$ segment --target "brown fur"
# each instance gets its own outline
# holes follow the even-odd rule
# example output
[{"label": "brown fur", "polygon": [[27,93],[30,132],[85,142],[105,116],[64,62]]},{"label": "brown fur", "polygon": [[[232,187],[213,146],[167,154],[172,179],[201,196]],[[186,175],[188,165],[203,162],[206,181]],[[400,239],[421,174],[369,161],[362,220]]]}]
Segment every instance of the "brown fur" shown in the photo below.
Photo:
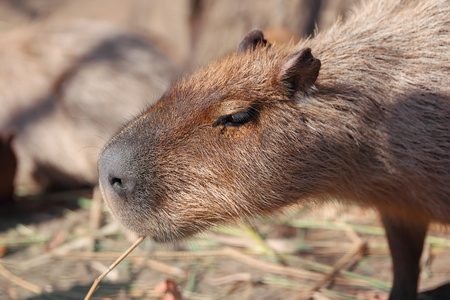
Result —
[{"label": "brown fur", "polygon": [[[264,46],[255,39],[256,49],[232,54],[174,84],[155,106],[128,124],[108,143],[99,161],[100,181],[104,196],[114,216],[124,225],[142,235],[148,235],[159,241],[168,241],[188,236],[215,224],[272,212],[293,203],[325,200],[331,198],[377,207],[383,216],[394,257],[394,287],[390,299],[414,299],[417,282],[418,264],[424,235],[429,220],[450,223],[450,55],[450,6],[448,1],[413,1],[385,0],[363,4],[345,24],[338,23],[328,31],[288,47]],[[249,117],[248,112],[252,115],[241,124],[229,120]],[[399,253],[412,252],[403,259]],[[307,47],[320,61],[310,56]]]}]

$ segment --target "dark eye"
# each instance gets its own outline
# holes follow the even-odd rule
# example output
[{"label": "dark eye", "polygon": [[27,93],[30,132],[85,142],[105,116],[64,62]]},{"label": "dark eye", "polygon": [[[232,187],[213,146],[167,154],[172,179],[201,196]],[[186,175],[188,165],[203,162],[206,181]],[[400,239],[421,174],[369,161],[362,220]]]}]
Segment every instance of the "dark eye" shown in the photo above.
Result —
[{"label": "dark eye", "polygon": [[256,111],[257,112],[254,108],[250,108],[249,110],[243,111],[239,111],[235,113],[219,117],[215,123],[213,125],[214,127],[218,126],[231,127],[237,127],[245,124],[252,120],[256,115]]}]

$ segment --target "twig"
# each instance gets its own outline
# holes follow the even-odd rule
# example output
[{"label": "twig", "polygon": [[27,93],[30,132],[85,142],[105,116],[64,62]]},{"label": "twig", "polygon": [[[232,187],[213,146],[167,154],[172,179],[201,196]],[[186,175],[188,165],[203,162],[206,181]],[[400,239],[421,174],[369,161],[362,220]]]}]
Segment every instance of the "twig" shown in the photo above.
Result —
[{"label": "twig", "polygon": [[70,241],[53,249],[49,253],[45,253],[37,257],[32,258],[21,264],[22,268],[27,269],[31,269],[40,266],[49,262],[53,256],[60,256],[66,253],[75,249],[81,249],[86,248],[90,245],[91,241],[91,237],[81,237]]},{"label": "twig", "polygon": [[133,243],[134,244],[128,248],[112,265],[102,274],[95,280],[84,300],[89,300],[96,289],[101,280],[113,269],[130,253],[146,238],[144,237],[140,237]]},{"label": "twig", "polygon": [[[197,258],[208,257],[229,257],[240,261],[264,272],[291,276],[299,279],[316,280],[320,280],[324,273],[332,271],[332,267],[318,263],[296,258],[299,263],[305,263],[316,270],[312,272],[303,271],[289,267],[285,267],[278,264],[261,261],[251,256],[260,254],[261,253],[242,254],[236,257],[236,250],[230,252],[228,247],[224,249],[192,252],[184,251],[169,252],[167,251],[156,251],[152,253],[153,257],[159,259]],[[368,283],[378,285],[380,289],[389,290],[391,287],[381,286],[385,282],[380,282],[374,279],[359,275],[346,271],[342,271],[343,277],[337,277],[333,280],[338,284],[343,285],[360,286],[365,287]],[[120,254],[116,252],[69,252],[64,254],[60,254],[51,256],[57,258],[65,258],[81,260],[94,260],[92,259],[102,260],[111,259],[116,257]],[[178,268],[171,270],[172,266],[161,268],[152,262],[152,260],[148,260],[148,266],[156,270],[181,278],[186,278]],[[143,258],[138,255],[132,253],[127,257],[134,262],[141,262]],[[273,265],[275,272],[270,272]]]},{"label": "twig", "polygon": [[43,293],[43,289],[40,287],[27,281],[26,281],[19,277],[14,275],[1,264],[0,265],[0,274],[1,274],[10,281],[19,286],[39,295]]},{"label": "twig", "polygon": [[207,279],[207,282],[213,285],[222,285],[227,284],[238,281],[243,282],[249,282],[253,279],[252,278],[251,274],[246,272],[243,272],[239,273],[235,273],[217,278],[213,278]]},{"label": "twig", "polygon": [[[336,222],[327,221],[323,221],[317,220],[318,221],[308,220],[294,219],[289,221],[289,225],[300,228],[328,229],[333,230],[341,230],[336,226]],[[352,228],[357,232],[361,233],[379,236],[385,235],[385,231],[382,227],[362,225],[348,224],[347,225]],[[450,239],[446,237],[427,236],[425,240],[426,242],[430,243],[432,247],[450,248]]]},{"label": "twig", "polygon": [[333,269],[329,272],[320,280],[307,290],[300,293],[291,298],[291,300],[295,300],[300,299],[311,296],[315,292],[316,292],[342,269],[346,266],[358,259],[365,249],[367,245],[367,243],[361,239],[351,227],[346,224],[338,223],[340,227],[345,228],[347,236],[353,241],[353,247],[343,256],[334,264]]},{"label": "twig", "polygon": [[430,254],[430,244],[428,243],[424,243],[424,245],[422,253],[420,260],[420,264],[421,276],[425,275],[428,271],[429,273]]},{"label": "twig", "polygon": [[93,194],[91,205],[90,214],[90,220],[89,225],[91,232],[95,232],[99,230],[102,220],[102,208],[103,200],[98,186],[97,185],[94,189]]},{"label": "twig", "polygon": [[242,226],[244,229],[249,235],[252,240],[261,248],[265,255],[269,256],[271,259],[275,260],[279,260],[279,258],[273,249],[269,247],[257,231],[248,224],[243,222]]},{"label": "twig", "polygon": [[150,259],[146,262],[148,268],[155,270],[165,273],[178,278],[185,279],[186,279],[187,275],[186,272],[177,267],[175,267],[159,261]]},{"label": "twig", "polygon": [[355,259],[359,258],[358,254],[362,254],[367,244],[363,242],[358,244],[337,261],[332,270],[324,276],[321,280],[317,282],[311,287],[308,290],[301,293],[292,298],[292,300],[301,299],[301,298],[312,294],[312,293],[317,291],[343,268],[347,265],[355,261]]},{"label": "twig", "polygon": [[[89,224],[90,232],[97,232],[100,228],[103,216],[102,209],[103,199],[100,190],[98,186],[96,186],[93,191],[93,195],[92,198],[90,211]],[[89,248],[94,250],[96,238],[95,237],[91,237]]]},{"label": "twig", "polygon": [[225,248],[224,250],[228,255],[230,257],[240,262],[264,271],[275,274],[290,276],[302,279],[313,280],[320,280],[321,276],[320,274],[304,270],[296,269],[280,265],[259,260],[242,253],[234,249],[230,248]]},{"label": "twig", "polygon": [[[200,258],[205,257],[225,257],[230,255],[225,249],[220,249],[218,250],[190,251],[155,251],[151,253],[151,256],[160,259]],[[107,259],[109,260],[118,256],[120,254],[117,252],[81,252],[75,251],[71,252],[51,254],[53,258],[68,258],[85,260],[100,259]],[[141,256],[136,254],[131,254],[130,257],[134,259],[141,259]],[[253,255],[259,255],[262,253],[258,252]]]}]

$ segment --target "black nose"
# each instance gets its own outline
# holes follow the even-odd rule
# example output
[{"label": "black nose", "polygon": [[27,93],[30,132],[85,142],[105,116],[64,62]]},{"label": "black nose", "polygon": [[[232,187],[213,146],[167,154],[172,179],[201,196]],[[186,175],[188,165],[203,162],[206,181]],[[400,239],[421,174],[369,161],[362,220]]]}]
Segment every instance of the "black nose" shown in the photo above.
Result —
[{"label": "black nose", "polygon": [[117,145],[110,145],[104,150],[100,157],[98,165],[99,176],[99,180],[104,191],[110,195],[114,200],[125,201],[129,200],[130,196],[134,191],[136,184],[136,178],[132,169],[132,160],[130,151],[124,147]]}]

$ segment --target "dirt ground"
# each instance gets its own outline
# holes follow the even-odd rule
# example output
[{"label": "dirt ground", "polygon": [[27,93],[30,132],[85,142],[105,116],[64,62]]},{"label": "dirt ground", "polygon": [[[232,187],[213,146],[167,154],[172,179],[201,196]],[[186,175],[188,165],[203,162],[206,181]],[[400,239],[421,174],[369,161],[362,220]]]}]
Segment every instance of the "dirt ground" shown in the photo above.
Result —
[{"label": "dirt ground", "polygon": [[[315,208],[293,208],[276,218],[255,220],[251,225],[240,224],[234,227],[218,227],[206,233],[175,245],[156,245],[146,241],[104,278],[92,299],[297,299],[372,299],[387,299],[391,276],[391,265],[385,238],[375,213],[357,208],[344,208],[332,205]],[[94,281],[126,249],[131,245],[135,238],[122,232],[103,209],[102,218],[99,229],[92,232],[92,196],[90,190],[22,197],[8,212],[1,213],[0,240],[0,299],[83,299]],[[423,260],[420,290],[432,289],[447,283],[450,277],[450,234],[434,226],[427,240]],[[448,285],[442,288],[441,296],[422,299],[448,299]]]}]

